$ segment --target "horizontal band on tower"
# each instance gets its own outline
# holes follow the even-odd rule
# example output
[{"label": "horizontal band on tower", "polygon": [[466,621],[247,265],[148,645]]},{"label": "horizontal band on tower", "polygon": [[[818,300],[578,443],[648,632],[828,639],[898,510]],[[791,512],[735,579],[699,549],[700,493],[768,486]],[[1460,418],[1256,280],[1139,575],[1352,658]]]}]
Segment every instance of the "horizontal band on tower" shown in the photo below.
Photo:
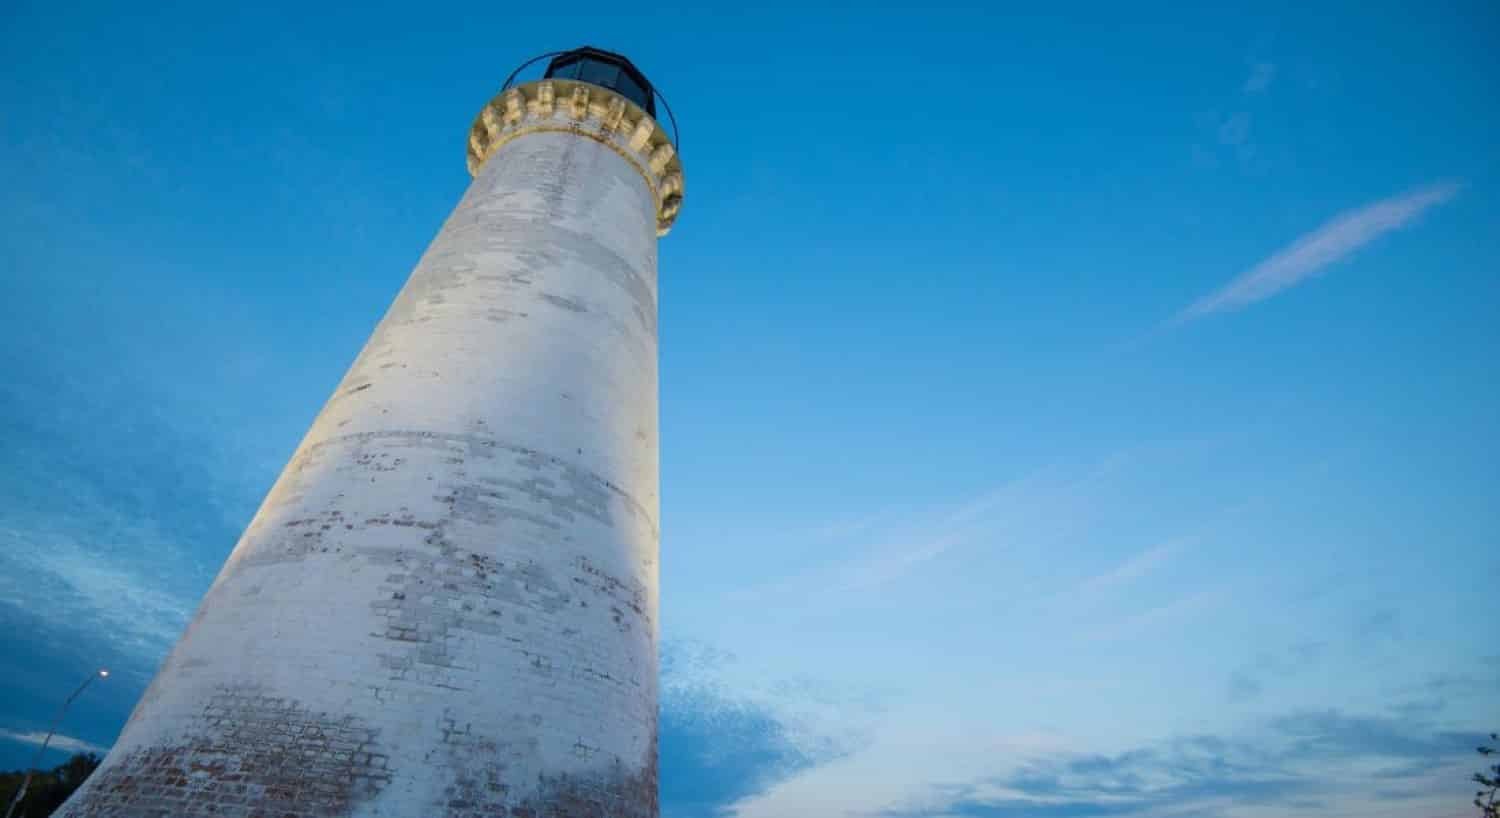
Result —
[{"label": "horizontal band on tower", "polygon": [[477,175],[485,162],[502,146],[516,138],[533,133],[554,132],[571,133],[604,144],[630,163],[643,177],[657,205],[657,236],[667,235],[682,205],[684,183],[680,159],[665,130],[637,105],[614,91],[589,83],[560,79],[548,79],[517,85],[496,96],[476,118],[469,135],[467,164],[471,175]]}]

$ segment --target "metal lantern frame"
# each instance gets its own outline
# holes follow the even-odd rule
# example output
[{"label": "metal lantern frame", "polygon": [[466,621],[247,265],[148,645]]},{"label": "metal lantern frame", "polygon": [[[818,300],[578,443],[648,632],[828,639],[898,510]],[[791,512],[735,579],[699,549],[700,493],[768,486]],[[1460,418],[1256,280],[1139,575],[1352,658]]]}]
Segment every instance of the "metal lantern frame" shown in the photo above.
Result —
[{"label": "metal lantern frame", "polygon": [[[667,101],[661,93],[629,59],[619,54],[590,46],[583,46],[578,48],[544,53],[527,60],[510,73],[500,91],[508,90],[521,72],[532,65],[544,59],[552,58],[544,74],[544,78],[556,77],[592,84],[619,94],[639,105],[653,119],[657,117],[656,104],[658,99],[666,112],[671,125],[675,152],[680,155],[682,151],[680,135],[675,118]],[[642,92],[643,99],[635,99],[628,89],[592,80],[584,76],[562,76],[559,72],[570,68],[581,67],[587,64],[602,64],[614,67]]]}]

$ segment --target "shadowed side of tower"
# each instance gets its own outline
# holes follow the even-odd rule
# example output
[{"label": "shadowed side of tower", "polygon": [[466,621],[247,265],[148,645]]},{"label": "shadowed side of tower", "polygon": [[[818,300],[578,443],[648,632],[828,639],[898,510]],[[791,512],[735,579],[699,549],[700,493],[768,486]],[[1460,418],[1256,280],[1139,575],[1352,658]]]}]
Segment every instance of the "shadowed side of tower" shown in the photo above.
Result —
[{"label": "shadowed side of tower", "polygon": [[[392,818],[479,816],[657,817],[658,412],[656,242],[675,218],[684,185],[674,147],[637,97],[580,72],[509,88],[483,109],[470,134],[469,163],[475,178],[271,490],[101,766],[58,814],[67,818],[388,816]],[[602,66],[620,58],[593,51]]]}]

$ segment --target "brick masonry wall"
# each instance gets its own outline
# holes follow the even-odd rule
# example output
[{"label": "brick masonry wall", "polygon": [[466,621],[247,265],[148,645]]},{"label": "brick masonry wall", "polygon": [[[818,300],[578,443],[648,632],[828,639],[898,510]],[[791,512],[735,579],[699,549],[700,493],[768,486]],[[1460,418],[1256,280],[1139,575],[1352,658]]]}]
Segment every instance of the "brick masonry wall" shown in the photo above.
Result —
[{"label": "brick masonry wall", "polygon": [[487,161],[270,492],[99,770],[58,814],[66,818],[172,816],[307,818],[311,816],[655,818],[656,796],[658,519],[656,269],[657,204],[640,172],[608,145],[572,133],[539,132],[514,139]]}]

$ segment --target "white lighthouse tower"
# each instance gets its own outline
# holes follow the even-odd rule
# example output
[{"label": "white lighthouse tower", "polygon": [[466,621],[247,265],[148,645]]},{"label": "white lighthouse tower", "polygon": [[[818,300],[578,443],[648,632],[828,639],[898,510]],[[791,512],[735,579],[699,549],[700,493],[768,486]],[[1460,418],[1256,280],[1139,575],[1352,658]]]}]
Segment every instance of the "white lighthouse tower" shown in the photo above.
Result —
[{"label": "white lighthouse tower", "polygon": [[195,818],[491,818],[656,818],[657,801],[658,424],[657,239],[671,227],[682,199],[683,179],[673,142],[655,118],[655,93],[643,74],[621,56],[588,48],[555,55],[543,79],[506,88],[480,112],[468,136],[471,184],[274,485],[99,769],[58,815]]}]

